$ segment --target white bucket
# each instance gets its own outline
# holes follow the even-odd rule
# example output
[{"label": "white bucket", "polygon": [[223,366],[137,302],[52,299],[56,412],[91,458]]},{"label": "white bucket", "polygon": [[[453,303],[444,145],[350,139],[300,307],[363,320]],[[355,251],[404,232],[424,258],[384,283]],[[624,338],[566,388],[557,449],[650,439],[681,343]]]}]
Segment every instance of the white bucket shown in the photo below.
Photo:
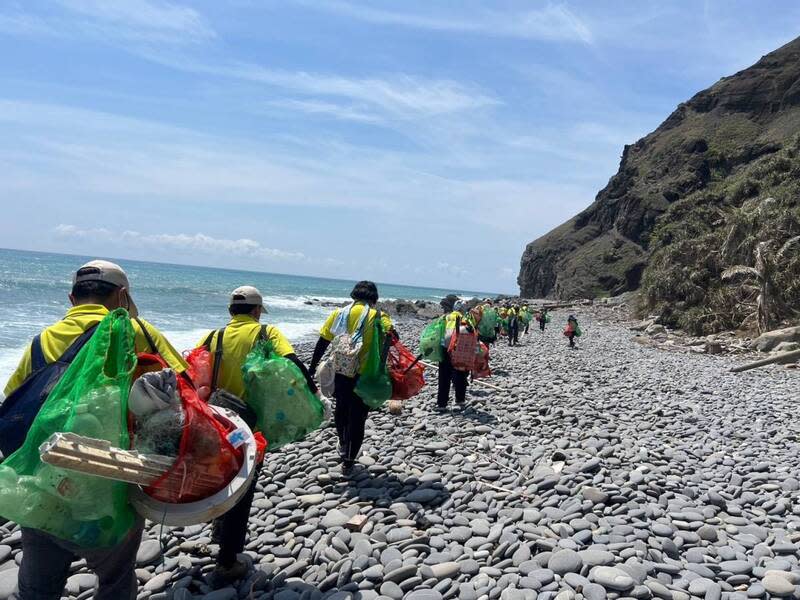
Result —
[{"label": "white bucket", "polygon": [[222,419],[228,421],[245,432],[245,441],[243,445],[243,461],[240,470],[229,484],[218,492],[207,498],[189,503],[168,503],[157,500],[146,494],[140,486],[131,485],[130,500],[136,512],[152,522],[171,526],[187,526],[211,521],[232,509],[249,489],[256,470],[256,443],[252,432],[243,420],[231,411],[215,406],[210,406]]}]

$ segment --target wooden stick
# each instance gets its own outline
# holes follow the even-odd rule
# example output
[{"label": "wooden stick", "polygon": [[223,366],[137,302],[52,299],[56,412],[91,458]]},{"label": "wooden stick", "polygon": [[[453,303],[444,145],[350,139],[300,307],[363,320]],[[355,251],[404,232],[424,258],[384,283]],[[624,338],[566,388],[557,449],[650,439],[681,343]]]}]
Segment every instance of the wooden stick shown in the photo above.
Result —
[{"label": "wooden stick", "polygon": [[[174,463],[174,459],[169,457],[143,454],[133,451],[128,451],[113,447],[107,441],[84,437],[71,433],[55,433],[40,446],[40,456],[43,462],[65,469],[103,478],[148,486],[166,475],[165,483],[182,478],[181,474],[170,470]],[[206,474],[197,474],[192,477],[193,485],[204,489],[213,490],[218,488],[221,482],[220,478]]]},{"label": "wooden stick", "polygon": [[785,352],[774,356],[747,364],[732,368],[731,367],[731,372],[737,373],[780,362],[787,361],[791,359],[800,359],[800,350],[795,350],[793,351]]},{"label": "wooden stick", "polygon": [[[487,382],[481,379],[477,379],[479,380],[474,380],[471,382],[480,385],[482,385],[491,389],[503,392],[507,392],[509,390],[494,385]],[[427,367],[432,368],[438,370],[439,368],[437,365],[423,361],[419,362]]]},{"label": "wooden stick", "polygon": [[492,484],[483,480],[478,479],[474,480],[479,484],[499,491],[505,492],[509,494],[515,494],[527,499],[531,496],[525,492],[513,490]]}]

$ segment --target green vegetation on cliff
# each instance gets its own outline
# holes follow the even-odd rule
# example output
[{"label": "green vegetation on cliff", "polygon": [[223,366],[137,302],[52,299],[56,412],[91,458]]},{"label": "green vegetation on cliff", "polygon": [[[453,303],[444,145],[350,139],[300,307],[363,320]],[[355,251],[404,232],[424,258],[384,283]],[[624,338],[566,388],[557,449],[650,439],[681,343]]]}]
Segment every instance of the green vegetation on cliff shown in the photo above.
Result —
[{"label": "green vegetation on cliff", "polygon": [[683,328],[695,334],[704,334],[731,328],[757,326],[756,307],[760,290],[753,277],[722,277],[726,270],[739,266],[756,267],[758,244],[763,244],[764,260],[775,263],[770,276],[770,318],[777,320],[791,318],[800,307],[800,248],[794,245],[783,247],[800,233],[800,137],[796,137],[779,152],[759,158],[732,175],[711,182],[707,188],[675,202],[658,221],[651,238],[651,256],[643,276],[641,300],[643,310],[660,314],[664,324]]}]

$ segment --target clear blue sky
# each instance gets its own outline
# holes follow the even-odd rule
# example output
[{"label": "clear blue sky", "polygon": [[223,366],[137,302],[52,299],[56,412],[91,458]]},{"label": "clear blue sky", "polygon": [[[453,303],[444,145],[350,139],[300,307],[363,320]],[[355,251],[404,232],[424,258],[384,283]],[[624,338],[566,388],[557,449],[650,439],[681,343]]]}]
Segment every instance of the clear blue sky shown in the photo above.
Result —
[{"label": "clear blue sky", "polygon": [[0,246],[406,283],[513,292],[523,246],[587,206],[617,168],[622,148],[653,129],[683,100],[800,34],[800,3],[784,1],[608,1],[560,2],[470,1],[241,0],[188,2],[157,0],[3,0],[0,9]]}]

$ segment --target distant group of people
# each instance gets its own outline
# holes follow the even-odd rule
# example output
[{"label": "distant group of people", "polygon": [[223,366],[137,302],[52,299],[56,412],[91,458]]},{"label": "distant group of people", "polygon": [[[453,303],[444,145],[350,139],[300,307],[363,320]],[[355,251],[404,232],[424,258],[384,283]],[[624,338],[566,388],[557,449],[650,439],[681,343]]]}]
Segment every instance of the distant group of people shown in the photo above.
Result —
[{"label": "distant group of people", "polygon": [[[210,392],[221,390],[234,397],[242,397],[245,390],[242,369],[245,359],[261,339],[269,342],[273,352],[297,365],[311,391],[319,396],[315,375],[329,349],[336,368],[333,389],[335,425],[343,474],[352,472],[365,437],[365,425],[369,410],[356,391],[368,355],[374,344],[388,347],[399,340],[390,317],[377,308],[379,296],[375,283],[362,280],[351,290],[351,304],[333,311],[323,324],[308,369],[287,339],[277,327],[260,323],[266,311],[260,291],[252,286],[241,286],[232,291],[228,304],[229,321],[223,328],[213,330],[197,343],[207,349],[212,360],[213,375]],[[122,308],[128,311],[135,336],[135,352],[157,354],[180,376],[187,377],[188,363],[155,326],[141,318],[131,295],[128,277],[119,265],[97,259],[82,266],[74,274],[69,300],[72,305],[62,320],[42,331],[26,351],[4,390],[8,402],[26,391],[25,382],[37,371],[55,363],[75,344],[86,344],[87,334],[111,311]],[[98,576],[97,599],[136,598],[135,560],[145,523],[139,518],[123,542],[113,548],[83,548],[40,530],[22,527],[22,559],[19,572],[19,592],[22,600],[60,597],[73,561],[82,557]],[[451,356],[453,338],[478,329],[482,316],[497,312],[497,324],[482,330],[481,341],[494,343],[503,332],[513,347],[519,343],[520,326],[526,334],[534,317],[543,331],[550,318],[546,309],[531,311],[527,305],[506,304],[496,308],[490,299],[472,310],[452,293],[441,300],[444,324],[442,356],[438,369],[437,409],[447,410],[451,388],[455,390],[455,406],[464,408],[470,373]],[[213,539],[220,547],[210,581],[214,588],[242,579],[247,573],[247,565],[237,558],[245,546],[249,517],[258,476],[235,507],[214,522]],[[565,331],[571,346],[581,331],[572,315]]]}]

